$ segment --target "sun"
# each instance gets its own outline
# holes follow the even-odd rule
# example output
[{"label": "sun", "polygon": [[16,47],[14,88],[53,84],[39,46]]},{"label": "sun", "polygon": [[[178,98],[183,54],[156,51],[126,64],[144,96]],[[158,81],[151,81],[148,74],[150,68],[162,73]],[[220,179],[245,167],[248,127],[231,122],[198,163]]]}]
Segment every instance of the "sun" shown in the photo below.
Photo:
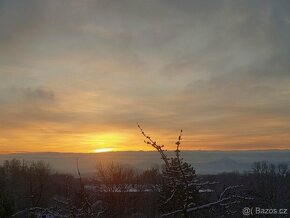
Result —
[{"label": "sun", "polygon": [[109,152],[113,150],[112,148],[98,148],[100,149],[96,149],[95,148],[94,153],[100,153]]},{"label": "sun", "polygon": [[114,133],[95,133],[97,134],[93,134],[86,136],[83,142],[85,144],[90,146],[91,147],[91,151],[95,153],[99,153],[106,152],[115,151],[119,150],[119,147],[123,145],[126,142],[127,138],[128,137],[122,134]]}]

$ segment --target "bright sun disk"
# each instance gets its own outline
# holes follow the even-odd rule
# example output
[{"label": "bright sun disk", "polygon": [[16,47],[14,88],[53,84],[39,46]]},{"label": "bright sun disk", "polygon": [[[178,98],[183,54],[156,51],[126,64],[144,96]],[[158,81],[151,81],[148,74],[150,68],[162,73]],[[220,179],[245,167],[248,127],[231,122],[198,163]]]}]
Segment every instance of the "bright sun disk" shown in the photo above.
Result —
[{"label": "bright sun disk", "polygon": [[94,152],[96,153],[100,153],[112,151],[112,148],[101,148],[99,149],[95,149]]}]

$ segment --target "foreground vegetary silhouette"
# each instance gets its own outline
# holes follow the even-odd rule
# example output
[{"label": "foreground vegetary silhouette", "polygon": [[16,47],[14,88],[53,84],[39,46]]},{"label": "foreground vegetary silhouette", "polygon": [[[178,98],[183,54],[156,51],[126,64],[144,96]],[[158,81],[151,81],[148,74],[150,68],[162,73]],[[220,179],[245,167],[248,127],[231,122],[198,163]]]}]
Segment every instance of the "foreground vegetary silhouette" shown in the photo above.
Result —
[{"label": "foreground vegetary silhouette", "polygon": [[161,197],[164,200],[161,204],[161,211],[166,212],[160,217],[175,217],[179,214],[183,214],[185,218],[194,216],[194,217],[198,216],[198,211],[205,209],[211,210],[215,213],[215,208],[219,207],[219,211],[222,211],[223,217],[227,214],[234,214],[241,211],[234,210],[236,205],[246,201],[247,202],[252,201],[252,198],[244,196],[239,189],[241,186],[229,186],[224,189],[217,200],[215,201],[204,204],[200,204],[199,197],[199,190],[206,186],[215,184],[217,182],[212,182],[198,183],[198,180],[195,171],[192,166],[184,161],[180,156],[180,146],[182,138],[182,129],[176,143],[175,157],[168,157],[164,149],[164,145],[159,145],[148,135],[144,131],[139,124],[137,124],[142,134],[145,138],[144,143],[150,145],[158,151],[165,165],[165,168],[163,172],[164,179],[166,181],[162,188]]},{"label": "foreground vegetary silhouette", "polygon": [[[165,166],[163,172],[157,167],[143,171],[113,163],[108,165],[98,166],[95,177],[75,177],[71,175],[54,173],[52,169],[43,162],[28,162],[13,159],[0,163],[0,217],[51,217],[84,218],[88,217],[117,218],[156,218],[171,213],[168,217],[184,217],[183,211],[178,212],[179,208],[183,208],[182,204],[174,206],[173,202],[177,195],[184,196],[181,192],[176,192],[165,205],[166,197],[172,196],[169,180],[165,176]],[[288,208],[290,204],[290,170],[286,163],[255,162],[251,170],[242,173],[236,172],[202,175],[197,174],[195,184],[198,192],[194,192],[196,199],[190,200],[195,206],[189,205],[188,209],[194,210],[186,215],[190,217],[199,217],[203,218],[212,217],[242,217],[242,207],[277,208]],[[237,199],[216,204],[219,200],[233,195],[246,196],[254,196],[254,201]],[[206,182],[208,181],[219,181],[217,182]]]}]

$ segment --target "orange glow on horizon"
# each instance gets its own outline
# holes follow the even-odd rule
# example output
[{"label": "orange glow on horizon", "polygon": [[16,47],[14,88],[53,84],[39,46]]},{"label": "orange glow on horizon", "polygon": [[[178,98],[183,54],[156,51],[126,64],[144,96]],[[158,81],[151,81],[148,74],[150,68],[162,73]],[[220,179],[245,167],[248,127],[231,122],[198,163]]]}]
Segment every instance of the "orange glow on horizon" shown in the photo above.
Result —
[{"label": "orange glow on horizon", "polygon": [[[3,133],[7,138],[0,138],[0,144],[1,146],[0,153],[15,153],[38,152],[48,152],[89,153],[117,151],[155,151],[150,145],[143,143],[144,138],[137,129],[120,129],[106,127],[104,131],[90,131],[90,128],[83,129],[83,132],[74,132],[73,129],[70,133],[61,132],[67,128],[56,128],[50,125],[46,126],[46,129],[54,130],[50,133],[38,131],[39,126],[32,126],[13,132],[6,130]],[[195,133],[184,131],[181,147],[181,150],[254,150],[281,149],[288,149],[288,134],[279,134],[279,144],[275,139],[272,135],[238,135],[235,137],[217,132],[207,133]],[[175,146],[176,132],[171,131],[167,132],[156,131],[149,129],[148,134],[161,145],[164,145],[166,150],[174,150]]]},{"label": "orange glow on horizon", "polygon": [[124,134],[117,133],[111,132],[113,133],[95,133],[83,136],[83,139],[81,139],[81,144],[83,144],[87,147],[91,147],[95,154],[96,153],[107,152],[115,150],[116,151],[124,149],[124,146],[123,146],[130,137],[124,133]]}]

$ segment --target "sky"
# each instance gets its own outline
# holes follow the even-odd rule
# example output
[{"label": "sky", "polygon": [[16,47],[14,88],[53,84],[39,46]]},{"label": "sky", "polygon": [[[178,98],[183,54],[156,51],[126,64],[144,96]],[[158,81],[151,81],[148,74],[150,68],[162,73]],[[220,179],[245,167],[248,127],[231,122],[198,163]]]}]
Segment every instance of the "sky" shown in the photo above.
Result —
[{"label": "sky", "polygon": [[173,149],[180,130],[183,129],[182,150],[235,150],[290,149],[290,1],[222,0],[153,0],[43,0],[0,0],[0,153],[15,152],[39,152],[43,151],[64,152],[87,152],[133,150],[151,150],[149,146],[143,143],[143,138],[136,125],[137,121],[149,135],[168,149]]}]

